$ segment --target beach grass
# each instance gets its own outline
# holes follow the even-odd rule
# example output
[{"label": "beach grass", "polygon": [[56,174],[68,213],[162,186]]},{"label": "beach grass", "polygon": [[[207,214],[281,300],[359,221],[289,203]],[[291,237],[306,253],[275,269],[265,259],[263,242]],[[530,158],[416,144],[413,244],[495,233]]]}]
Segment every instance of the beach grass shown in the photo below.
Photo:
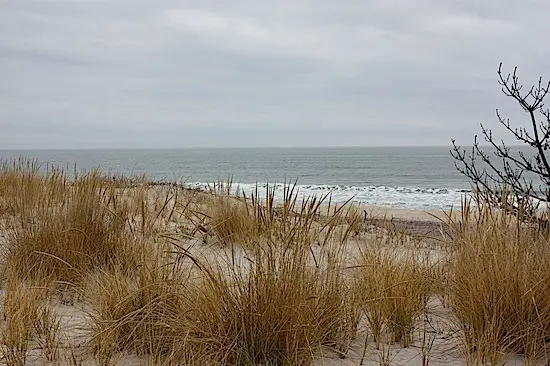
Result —
[{"label": "beach grass", "polygon": [[[2,311],[0,356],[5,364],[22,365],[29,362],[79,364],[92,362],[100,365],[123,364],[129,357],[143,364],[239,365],[336,365],[340,362],[391,364],[402,352],[415,364],[427,364],[438,345],[452,334],[460,339],[447,352],[462,351],[462,361],[474,364],[501,363],[515,356],[532,363],[546,362],[550,325],[548,232],[543,226],[530,225],[498,211],[464,208],[462,217],[448,217],[449,236],[441,236],[436,250],[423,247],[405,231],[393,229],[389,217],[377,226],[365,220],[363,209],[348,202],[336,205],[329,194],[301,199],[296,184],[285,184],[281,201],[276,201],[274,185],[247,196],[230,184],[218,182],[210,191],[190,190],[176,183],[157,185],[141,177],[107,177],[97,170],[70,173],[22,159],[0,164]],[[445,319],[436,324],[433,306]]]},{"label": "beach grass", "polygon": [[550,265],[549,234],[546,229],[524,223],[521,217],[508,216],[501,211],[487,209],[479,210],[475,216],[470,214],[471,209],[467,207],[463,210],[464,216],[460,222],[454,222],[452,265],[450,269],[449,289],[450,293],[450,305],[462,332],[465,351],[472,362],[483,363],[499,363],[504,361],[512,354],[522,354],[533,364],[540,362],[548,363],[548,341],[550,337],[550,292],[549,271]]},{"label": "beach grass", "polygon": [[413,332],[420,316],[424,313],[429,298],[433,293],[434,277],[432,267],[435,265],[425,258],[419,258],[419,254],[412,249],[406,249],[393,237],[388,237],[389,243],[375,243],[361,251],[356,278],[356,290],[359,296],[361,309],[369,325],[376,347],[379,349],[384,330],[389,334],[391,342],[401,342],[405,348],[412,344]]}]

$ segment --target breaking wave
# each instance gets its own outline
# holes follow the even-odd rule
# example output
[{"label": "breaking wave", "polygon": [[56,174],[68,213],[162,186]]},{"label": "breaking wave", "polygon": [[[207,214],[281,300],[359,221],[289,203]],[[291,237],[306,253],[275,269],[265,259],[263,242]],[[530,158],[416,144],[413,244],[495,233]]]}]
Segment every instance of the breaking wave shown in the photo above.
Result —
[{"label": "breaking wave", "polygon": [[[437,188],[431,188],[376,186],[319,185],[303,184],[296,186],[300,198],[315,196],[322,196],[330,192],[332,202],[345,202],[351,199],[355,203],[362,204],[411,209],[428,210],[459,208],[464,197],[469,194],[469,190],[461,189]],[[283,200],[285,183],[260,183],[256,184],[233,184],[231,189],[234,194],[245,194],[249,196],[256,191],[256,186],[261,197],[265,197],[267,187],[275,188],[275,199],[279,201]],[[190,188],[208,189],[213,185],[206,183],[196,182],[185,184]]]}]

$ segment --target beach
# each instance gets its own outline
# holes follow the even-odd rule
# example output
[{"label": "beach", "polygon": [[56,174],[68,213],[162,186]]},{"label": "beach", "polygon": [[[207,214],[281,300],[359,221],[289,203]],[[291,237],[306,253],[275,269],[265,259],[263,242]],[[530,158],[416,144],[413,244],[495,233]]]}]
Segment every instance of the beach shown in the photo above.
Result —
[{"label": "beach", "polygon": [[438,1],[303,1],[46,0],[1,2],[0,21],[0,366],[339,366],[550,365],[550,151],[549,69],[550,1]]},{"label": "beach", "polygon": [[[426,210],[370,205],[332,200],[330,194],[305,196],[293,185],[265,189],[263,194],[243,194],[224,182],[204,189],[176,183],[150,181],[145,178],[104,175],[99,171],[86,172],[70,180],[60,171],[43,172],[39,166],[22,162],[3,165],[0,177],[0,200],[4,321],[0,329],[4,344],[0,349],[6,362],[23,362],[39,365],[73,359],[87,364],[146,365],[154,359],[187,364],[238,364],[241,357],[253,359],[252,365],[282,359],[284,364],[339,365],[373,364],[422,365],[461,365],[494,354],[512,364],[524,362],[527,356],[513,349],[467,337],[464,316],[477,317],[484,302],[471,308],[481,298],[470,289],[478,285],[478,295],[501,283],[500,278],[521,282],[514,285],[534,291],[539,311],[546,311],[544,290],[531,282],[544,271],[547,255],[541,243],[543,232],[494,215],[462,225],[461,211],[438,209]],[[526,326],[540,327],[545,318],[523,318],[516,316]],[[518,235],[528,238],[531,249],[518,251]],[[505,264],[512,252],[526,255],[513,265]],[[524,306],[531,307],[516,293],[505,295]],[[482,248],[495,254],[494,259],[476,254]],[[538,337],[531,341],[543,349],[545,344]],[[484,353],[468,350],[472,346],[485,348]],[[529,275],[514,278],[518,268]],[[489,306],[486,311],[502,311]]]}]

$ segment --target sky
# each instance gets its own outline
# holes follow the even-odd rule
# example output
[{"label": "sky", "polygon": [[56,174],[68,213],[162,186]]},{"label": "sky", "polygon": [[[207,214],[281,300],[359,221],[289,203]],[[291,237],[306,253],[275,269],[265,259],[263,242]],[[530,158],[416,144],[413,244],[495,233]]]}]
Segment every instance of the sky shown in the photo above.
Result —
[{"label": "sky", "polygon": [[496,72],[501,61],[506,72],[519,65],[521,82],[531,85],[540,76],[550,77],[550,1],[546,0],[275,0],[71,0],[0,0],[0,149],[71,149],[316,146],[448,146],[452,137],[462,144],[470,144],[482,121],[500,134],[494,110],[498,108],[518,126],[527,121],[518,106],[501,94]]}]

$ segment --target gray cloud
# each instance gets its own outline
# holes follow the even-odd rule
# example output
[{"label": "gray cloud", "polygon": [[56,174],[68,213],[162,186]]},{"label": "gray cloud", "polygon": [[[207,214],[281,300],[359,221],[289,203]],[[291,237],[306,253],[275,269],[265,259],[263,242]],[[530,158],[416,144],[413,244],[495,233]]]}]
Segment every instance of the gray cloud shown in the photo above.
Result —
[{"label": "gray cloud", "polygon": [[531,83],[540,75],[550,76],[550,49],[546,39],[550,31],[550,3],[544,0],[522,2],[458,0],[292,1],[155,1],[135,0],[23,1],[3,1],[0,24],[0,148],[79,148],[233,146],[417,145],[447,145],[451,136],[467,144],[482,122],[495,126],[494,108],[502,106],[503,112],[520,121],[521,112],[500,94],[495,72],[500,60],[510,69],[519,64],[524,83]]}]

